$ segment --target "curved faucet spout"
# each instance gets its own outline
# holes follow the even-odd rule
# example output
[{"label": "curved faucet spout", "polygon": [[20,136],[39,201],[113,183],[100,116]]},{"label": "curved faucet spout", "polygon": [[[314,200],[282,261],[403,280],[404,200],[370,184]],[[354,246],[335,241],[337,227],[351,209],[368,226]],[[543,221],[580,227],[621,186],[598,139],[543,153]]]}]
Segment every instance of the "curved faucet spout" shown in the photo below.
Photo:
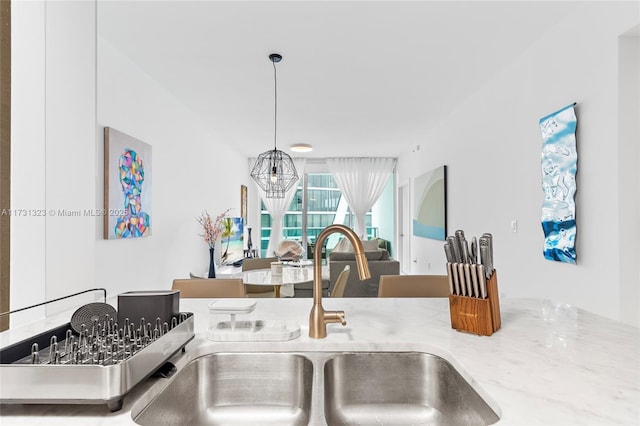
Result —
[{"label": "curved faucet spout", "polygon": [[347,237],[351,243],[354,249],[356,263],[360,280],[369,279],[370,275],[368,264],[361,241],[357,236],[354,231],[343,225],[335,224],[327,227],[320,233],[316,240],[314,255],[314,274],[313,291],[314,301],[309,320],[309,336],[312,338],[324,338],[327,336],[326,327],[326,323],[340,323],[346,326],[345,313],[342,311],[325,311],[322,305],[322,278],[321,259],[322,247],[327,237],[336,232],[341,233]]}]

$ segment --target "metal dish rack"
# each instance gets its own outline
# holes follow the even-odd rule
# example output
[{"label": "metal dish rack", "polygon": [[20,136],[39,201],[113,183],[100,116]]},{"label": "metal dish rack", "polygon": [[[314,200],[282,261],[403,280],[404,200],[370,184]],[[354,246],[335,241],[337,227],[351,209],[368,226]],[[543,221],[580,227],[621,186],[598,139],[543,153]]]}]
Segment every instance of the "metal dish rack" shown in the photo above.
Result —
[{"label": "metal dish rack", "polygon": [[151,375],[194,338],[194,317],[192,313],[182,313],[171,318],[171,324],[160,323],[159,319],[153,323],[130,324],[127,320],[119,327],[114,318],[97,319],[78,334],[73,332],[71,323],[59,326],[0,349],[0,375],[2,382],[0,389],[0,403],[7,404],[51,403],[76,404],[106,404],[110,411],[118,411],[122,406],[124,396],[137,384]]}]

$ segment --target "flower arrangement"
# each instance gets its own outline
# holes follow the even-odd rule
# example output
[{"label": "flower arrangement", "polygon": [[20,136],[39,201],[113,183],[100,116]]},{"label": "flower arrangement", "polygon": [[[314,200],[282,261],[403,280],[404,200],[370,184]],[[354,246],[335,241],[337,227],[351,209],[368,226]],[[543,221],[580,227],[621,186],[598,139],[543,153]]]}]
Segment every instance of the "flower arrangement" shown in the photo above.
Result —
[{"label": "flower arrangement", "polygon": [[223,221],[230,209],[228,209],[216,217],[215,222],[213,222],[208,212],[205,210],[202,215],[196,218],[197,222],[203,227],[204,234],[200,234],[211,249],[215,247],[215,243],[220,236],[223,231]]}]

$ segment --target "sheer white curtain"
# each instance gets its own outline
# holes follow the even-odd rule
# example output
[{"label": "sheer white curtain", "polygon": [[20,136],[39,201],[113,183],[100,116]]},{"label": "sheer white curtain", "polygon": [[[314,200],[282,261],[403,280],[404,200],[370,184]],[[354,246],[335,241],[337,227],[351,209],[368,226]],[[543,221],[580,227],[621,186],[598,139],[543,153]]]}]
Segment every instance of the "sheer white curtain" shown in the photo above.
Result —
[{"label": "sheer white curtain", "polygon": [[395,166],[396,160],[392,158],[328,158],[326,163],[336,182],[356,218],[355,227],[355,232],[362,239],[366,238],[366,230],[365,215],[378,199],[382,193],[387,181]]},{"label": "sheer white curtain", "polygon": [[[299,182],[299,179],[290,190],[286,192],[284,198],[265,198],[265,192],[254,183],[254,188],[260,195],[260,197],[264,203],[266,208],[270,215],[272,220],[270,237],[266,256],[269,257],[273,256],[273,252],[278,246],[283,239],[283,228],[282,223],[284,215],[289,207],[294,196]],[[293,159],[300,180],[304,173],[304,168],[306,163],[306,159]],[[251,168],[256,159],[250,159],[249,166]]]}]

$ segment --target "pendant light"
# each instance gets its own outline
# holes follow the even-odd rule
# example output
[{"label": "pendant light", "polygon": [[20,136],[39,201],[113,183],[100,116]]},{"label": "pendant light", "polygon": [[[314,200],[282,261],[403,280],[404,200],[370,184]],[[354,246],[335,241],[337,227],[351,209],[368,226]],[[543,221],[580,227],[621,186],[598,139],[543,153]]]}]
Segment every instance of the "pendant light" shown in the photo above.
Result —
[{"label": "pendant light", "polygon": [[295,166],[291,157],[284,152],[277,149],[277,81],[276,64],[282,60],[282,56],[276,53],[268,55],[274,67],[274,99],[275,103],[274,114],[274,148],[259,155],[257,160],[252,169],[250,175],[255,180],[259,187],[265,191],[265,198],[284,198],[286,191],[290,189],[298,180],[298,175]]}]

